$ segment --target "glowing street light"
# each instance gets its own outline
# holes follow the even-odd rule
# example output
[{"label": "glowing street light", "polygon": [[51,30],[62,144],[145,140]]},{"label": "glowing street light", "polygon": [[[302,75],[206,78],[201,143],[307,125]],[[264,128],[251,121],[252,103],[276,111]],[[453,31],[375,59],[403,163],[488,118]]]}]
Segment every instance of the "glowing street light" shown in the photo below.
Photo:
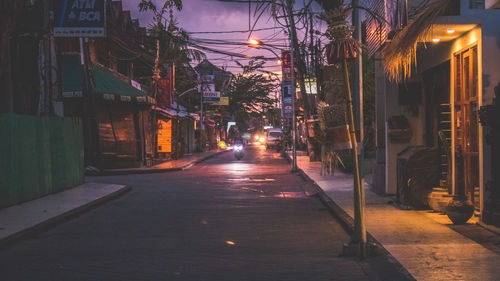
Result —
[{"label": "glowing street light", "polygon": [[251,47],[256,48],[260,46],[261,42],[260,40],[256,39],[250,39],[249,38],[248,43],[250,46]]}]

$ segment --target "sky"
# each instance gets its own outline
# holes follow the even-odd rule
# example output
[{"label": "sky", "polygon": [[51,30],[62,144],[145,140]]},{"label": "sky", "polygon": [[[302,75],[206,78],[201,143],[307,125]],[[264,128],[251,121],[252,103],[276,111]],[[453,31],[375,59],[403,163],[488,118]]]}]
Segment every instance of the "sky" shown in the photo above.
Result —
[{"label": "sky", "polygon": [[[236,3],[220,2],[216,0],[183,0],[183,7],[182,11],[174,11],[174,16],[182,28],[189,32],[249,31],[249,8],[247,3]],[[278,23],[274,22],[271,18],[269,14],[265,14],[258,22],[254,29],[269,28],[276,28],[274,29],[253,32],[251,37],[256,38],[265,43],[273,44],[285,49],[288,44],[288,35],[284,33]],[[241,70],[233,60],[237,60],[244,64],[249,60],[235,58],[222,54],[215,54],[206,52],[208,59],[217,66],[223,67],[232,72],[241,72]],[[249,33],[212,33],[204,34],[194,33],[189,35],[194,39],[197,38],[218,39],[229,40],[232,42],[247,42]],[[223,45],[210,45],[218,49],[249,55],[259,55],[267,57],[275,57],[277,56],[268,50],[262,49],[256,50],[247,46]],[[138,12],[137,5],[141,0],[123,0],[123,5],[125,10],[130,10],[133,18],[138,18],[141,26],[147,26],[151,23],[152,17],[151,13],[143,12]],[[280,70],[277,59],[266,63],[266,70],[276,72]],[[256,18],[253,14],[254,5],[251,10],[250,21],[252,25]],[[153,0],[160,6],[165,0]],[[274,49],[275,53],[280,54],[279,49]],[[317,19],[318,27],[322,24]],[[298,36],[300,38],[300,32]]]}]

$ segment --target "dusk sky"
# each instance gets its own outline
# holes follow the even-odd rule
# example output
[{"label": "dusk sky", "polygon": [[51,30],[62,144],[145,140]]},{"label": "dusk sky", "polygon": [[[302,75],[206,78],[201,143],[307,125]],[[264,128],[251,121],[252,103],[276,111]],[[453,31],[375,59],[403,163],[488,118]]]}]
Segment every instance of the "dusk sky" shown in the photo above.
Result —
[{"label": "dusk sky", "polygon": [[[184,0],[182,12],[176,11],[174,15],[182,28],[189,32],[203,32],[243,30],[248,30],[249,21],[248,6],[246,3],[225,3],[214,0]],[[265,15],[260,20],[254,29],[276,27],[276,29],[263,31],[252,32],[252,36],[270,44],[283,45],[288,45],[288,40],[287,35],[281,31],[279,24],[274,22],[269,15]],[[124,9],[130,10],[133,17],[139,19],[141,26],[147,26],[151,21],[152,17],[150,13],[139,12],[137,8],[137,4],[140,0],[123,0]],[[231,33],[227,34],[191,34],[191,38],[227,39],[235,42],[246,42],[249,34],[247,33]],[[260,55],[268,57],[272,57],[276,56],[272,52],[265,50],[257,50],[251,49],[246,46],[210,46],[216,48],[249,55]],[[239,67],[233,62],[231,57],[221,54],[206,53],[210,61],[216,65],[221,66],[225,66],[230,71],[235,72],[239,72]],[[278,71],[280,68],[275,61],[266,63],[266,69],[272,71]],[[154,0],[158,5],[162,4],[165,0]],[[252,17],[251,19],[252,25],[255,20],[252,6]],[[246,59],[239,59],[245,65]],[[319,20],[315,21],[320,24]]]}]

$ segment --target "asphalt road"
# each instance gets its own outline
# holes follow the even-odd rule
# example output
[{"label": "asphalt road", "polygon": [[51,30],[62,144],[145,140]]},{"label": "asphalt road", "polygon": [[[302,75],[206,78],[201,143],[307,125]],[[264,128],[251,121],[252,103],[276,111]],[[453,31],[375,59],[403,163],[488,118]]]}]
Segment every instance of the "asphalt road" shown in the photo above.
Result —
[{"label": "asphalt road", "polygon": [[184,171],[163,173],[88,178],[92,181],[128,184],[134,189],[125,195],[15,244],[0,251],[0,281],[17,280],[188,280],[192,281],[213,280],[274,280],[318,281],[323,280],[387,280],[387,273],[394,279],[398,271],[389,263],[373,263],[340,256],[343,243],[349,241],[348,235],[316,197],[307,197],[304,192],[311,183],[290,172],[288,163],[277,154],[267,150],[262,146],[246,147],[246,157],[238,161],[228,152]]}]

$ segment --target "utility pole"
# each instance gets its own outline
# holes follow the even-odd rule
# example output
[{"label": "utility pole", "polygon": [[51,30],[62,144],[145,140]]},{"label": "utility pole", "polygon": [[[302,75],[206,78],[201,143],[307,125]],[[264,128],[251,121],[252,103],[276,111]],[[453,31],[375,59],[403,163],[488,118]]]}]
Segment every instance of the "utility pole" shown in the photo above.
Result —
[{"label": "utility pole", "polygon": [[200,95],[200,145],[201,151],[202,153],[205,149],[204,124],[203,105],[203,95],[204,83],[202,80],[200,90],[201,88]]},{"label": "utility pole", "polygon": [[[291,44],[290,44],[292,52],[292,62],[294,61],[294,57],[297,58],[297,72],[299,85],[302,99],[302,103],[304,111],[304,118],[306,122],[309,118],[310,111],[308,99],[305,86],[304,73],[306,68],[305,67],[304,62],[301,58],[296,29],[293,12],[293,0],[286,0],[286,11],[288,15],[288,19],[290,27]],[[308,147],[309,148],[308,134],[308,130],[305,131]],[[295,76],[293,76],[293,81],[295,81]],[[295,105],[295,101],[294,101],[293,105]],[[293,92],[295,93],[295,88]],[[295,94],[293,98],[295,99]],[[294,68],[291,69],[294,71]],[[295,87],[295,84],[292,85]]]},{"label": "utility pole", "polygon": [[295,75],[294,50],[294,43],[293,45],[294,37],[294,33],[290,32],[291,39],[290,46],[291,51],[290,52],[291,77],[292,83],[291,82],[292,90],[291,88],[292,94],[292,172],[297,172],[297,164],[296,141],[296,87]]},{"label": "utility pole", "polygon": [[[159,87],[159,81],[161,77],[160,75],[159,62],[160,46],[160,42],[158,38],[156,41],[156,52],[155,63],[153,69],[153,77],[154,89],[153,87],[154,95],[155,103],[156,103],[158,95]],[[153,110],[153,113],[152,128],[153,132],[152,151],[152,160],[154,164],[154,159],[156,155],[156,150],[158,138],[157,139],[158,128],[157,113],[157,109]]]},{"label": "utility pole", "polygon": [[84,156],[86,165],[92,165],[96,162],[99,149],[98,131],[95,110],[95,105],[92,80],[89,68],[88,43],[86,38],[79,37],[81,66],[83,71],[83,84],[84,122],[84,142],[85,152]]}]

